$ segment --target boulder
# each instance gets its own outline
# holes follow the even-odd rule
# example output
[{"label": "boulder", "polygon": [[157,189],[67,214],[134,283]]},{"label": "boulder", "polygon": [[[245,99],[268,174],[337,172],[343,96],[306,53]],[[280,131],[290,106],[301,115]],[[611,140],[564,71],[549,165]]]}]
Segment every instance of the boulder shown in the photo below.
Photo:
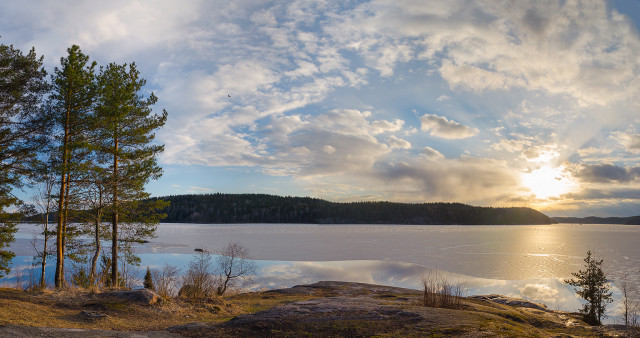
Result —
[{"label": "boulder", "polygon": [[138,290],[117,291],[113,291],[100,294],[99,297],[112,297],[138,303],[145,305],[151,305],[157,303],[160,298],[158,294],[148,289],[136,289]]}]

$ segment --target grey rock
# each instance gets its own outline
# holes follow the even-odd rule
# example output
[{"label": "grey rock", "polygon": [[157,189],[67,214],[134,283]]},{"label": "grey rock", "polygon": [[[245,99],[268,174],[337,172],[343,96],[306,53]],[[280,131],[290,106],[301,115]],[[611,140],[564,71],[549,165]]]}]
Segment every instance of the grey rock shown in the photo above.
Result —
[{"label": "grey rock", "polygon": [[490,295],[482,295],[472,296],[468,298],[474,299],[485,300],[500,304],[516,307],[530,308],[546,312],[551,312],[545,304],[536,303],[523,299],[507,297],[502,295],[494,294]]},{"label": "grey rock", "polygon": [[105,292],[97,295],[100,298],[117,298],[129,301],[140,303],[146,305],[151,305],[157,303],[160,298],[158,294],[148,289],[137,289],[139,290],[121,291],[115,291]]}]

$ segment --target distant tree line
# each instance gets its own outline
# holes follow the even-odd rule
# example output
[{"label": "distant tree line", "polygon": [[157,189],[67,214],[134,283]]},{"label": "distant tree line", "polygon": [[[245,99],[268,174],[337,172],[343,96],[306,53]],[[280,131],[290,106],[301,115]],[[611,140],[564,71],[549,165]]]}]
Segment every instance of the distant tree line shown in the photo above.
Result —
[{"label": "distant tree line", "polygon": [[503,208],[479,207],[456,203],[423,203],[417,204],[386,202],[364,202],[338,203],[310,197],[286,197],[263,194],[218,194],[165,196],[158,198],[171,203],[163,211],[167,216],[162,222],[183,223],[301,223],[334,224],[450,224],[473,225],[532,224],[549,224],[553,221],[545,215],[531,208]]},{"label": "distant tree line", "polygon": [[590,216],[588,217],[553,217],[552,220],[558,223],[590,224],[613,224],[636,225],[640,225],[640,216],[622,217],[600,217]]}]

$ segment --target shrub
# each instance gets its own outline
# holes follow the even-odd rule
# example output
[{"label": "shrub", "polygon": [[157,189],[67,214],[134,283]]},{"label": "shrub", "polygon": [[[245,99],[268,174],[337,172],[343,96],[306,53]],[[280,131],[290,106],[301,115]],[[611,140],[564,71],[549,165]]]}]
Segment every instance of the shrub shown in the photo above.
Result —
[{"label": "shrub", "polygon": [[178,295],[188,298],[205,298],[213,296],[215,293],[215,279],[212,273],[212,255],[207,251],[202,251],[194,256],[184,277],[183,281],[183,285]]},{"label": "shrub", "polygon": [[177,286],[179,279],[179,269],[172,265],[165,264],[161,269],[153,269],[152,274],[152,280],[155,287],[155,291],[163,298],[169,298],[173,297],[177,295]]},{"label": "shrub", "polygon": [[466,293],[466,283],[452,283],[443,275],[436,270],[435,270],[421,276],[421,284],[423,291],[423,305],[427,307],[448,308],[460,308],[462,304],[462,300]]},{"label": "shrub", "polygon": [[237,279],[248,280],[255,272],[256,268],[255,264],[250,258],[248,249],[243,246],[240,243],[234,242],[228,244],[221,252],[218,257],[216,271],[217,269],[217,294],[221,296],[231,287],[236,286]]}]

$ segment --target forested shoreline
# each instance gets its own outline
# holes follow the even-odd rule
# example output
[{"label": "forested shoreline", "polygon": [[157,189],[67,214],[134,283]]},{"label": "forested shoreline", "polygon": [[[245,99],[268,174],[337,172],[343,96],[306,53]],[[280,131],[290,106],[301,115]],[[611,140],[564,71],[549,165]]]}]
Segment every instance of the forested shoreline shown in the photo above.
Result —
[{"label": "forested shoreline", "polygon": [[640,216],[624,217],[603,217],[590,216],[586,217],[555,217],[551,218],[556,222],[561,223],[588,224],[611,224],[634,225],[640,225]]},{"label": "forested shoreline", "polygon": [[201,195],[180,195],[160,197],[155,199],[171,202],[163,211],[167,216],[161,222],[174,223],[300,223],[323,224],[456,224],[464,225],[519,224],[549,224],[553,222],[549,217],[531,208],[505,208],[479,207],[456,203],[423,203],[417,204],[386,202],[359,202],[341,203],[306,197],[286,197],[263,194],[227,194],[218,193]]}]

